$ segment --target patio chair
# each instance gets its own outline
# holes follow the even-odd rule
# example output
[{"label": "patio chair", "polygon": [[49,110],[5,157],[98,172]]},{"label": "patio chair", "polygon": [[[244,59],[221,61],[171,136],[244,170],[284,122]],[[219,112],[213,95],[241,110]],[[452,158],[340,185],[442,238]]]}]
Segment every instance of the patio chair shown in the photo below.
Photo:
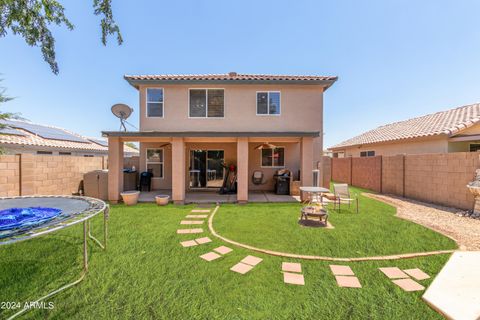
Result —
[{"label": "patio chair", "polygon": [[358,198],[356,195],[354,198],[350,196],[349,188],[348,184],[333,184],[334,193],[335,197],[334,208],[334,210],[338,204],[338,211],[340,211],[341,204],[344,203],[348,203],[349,208],[351,207],[351,203],[354,202],[356,205],[356,213],[358,213]]}]

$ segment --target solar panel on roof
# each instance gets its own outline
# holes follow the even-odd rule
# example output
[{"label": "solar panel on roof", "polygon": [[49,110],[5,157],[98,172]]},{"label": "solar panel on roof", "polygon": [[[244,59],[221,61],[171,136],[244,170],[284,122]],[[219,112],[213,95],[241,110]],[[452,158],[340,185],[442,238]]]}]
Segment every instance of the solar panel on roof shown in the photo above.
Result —
[{"label": "solar panel on roof", "polygon": [[99,139],[93,138],[89,138],[90,141],[105,147],[108,147],[108,141],[106,140]]},{"label": "solar panel on roof", "polygon": [[22,132],[13,128],[1,128],[0,130],[0,134],[13,135],[21,136],[25,136],[27,135]]},{"label": "solar panel on roof", "polygon": [[26,122],[18,121],[12,121],[6,120],[2,122],[10,126],[15,128],[19,128],[30,132],[43,138],[48,139],[77,142],[88,143],[88,141],[78,136],[69,133],[61,129],[43,126]]}]

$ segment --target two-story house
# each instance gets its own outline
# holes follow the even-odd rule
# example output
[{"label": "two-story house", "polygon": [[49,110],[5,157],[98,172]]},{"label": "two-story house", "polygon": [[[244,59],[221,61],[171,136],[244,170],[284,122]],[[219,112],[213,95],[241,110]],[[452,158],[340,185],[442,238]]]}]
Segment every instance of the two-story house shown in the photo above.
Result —
[{"label": "two-story house", "polygon": [[[140,170],[153,172],[153,189],[171,189],[173,202],[183,204],[187,190],[197,188],[220,187],[226,172],[221,164],[236,165],[237,202],[247,202],[249,190],[268,189],[273,187],[273,174],[280,168],[288,169],[301,180],[301,185],[313,185],[312,170],[318,167],[323,148],[323,93],[336,81],[337,77],[319,76],[268,75],[250,75],[231,72],[227,74],[191,75],[128,75],[124,77],[139,93],[140,128],[139,132],[102,132],[109,139],[109,201],[117,202],[123,189],[121,171],[123,167],[123,146],[125,141],[138,141],[140,145]],[[254,171],[262,171],[265,183],[254,184],[251,178]]]}]

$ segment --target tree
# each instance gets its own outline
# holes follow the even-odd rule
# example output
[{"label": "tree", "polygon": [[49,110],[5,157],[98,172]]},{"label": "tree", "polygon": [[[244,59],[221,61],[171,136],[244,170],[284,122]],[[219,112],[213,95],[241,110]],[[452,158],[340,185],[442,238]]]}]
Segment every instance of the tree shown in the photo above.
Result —
[{"label": "tree", "polygon": [[[19,118],[17,114],[6,112],[2,112],[0,109],[0,130],[8,127],[7,125],[1,122],[1,120],[6,120],[14,118]],[[9,101],[13,99],[13,98],[6,96],[5,93],[6,89],[1,87],[0,88],[0,106],[4,103]],[[3,148],[0,147],[0,154],[3,154],[4,152]],[[2,81],[1,78],[0,81]]]},{"label": "tree", "polygon": [[138,148],[136,144],[132,142],[127,142],[124,144],[136,150],[138,150]]},{"label": "tree", "polygon": [[[64,8],[57,0],[0,0],[0,37],[6,36],[8,30],[23,37],[28,45],[40,47],[44,59],[49,65],[54,74],[58,74],[59,70],[56,60],[55,47],[55,40],[50,30],[50,25],[66,26],[69,30],[73,30],[74,26],[64,14]],[[111,5],[111,0],[93,0],[94,15],[102,16],[100,23],[102,33],[101,40],[104,46],[107,44],[107,37],[110,35],[116,35],[118,44],[121,45],[123,41],[119,28],[114,20]]]}]

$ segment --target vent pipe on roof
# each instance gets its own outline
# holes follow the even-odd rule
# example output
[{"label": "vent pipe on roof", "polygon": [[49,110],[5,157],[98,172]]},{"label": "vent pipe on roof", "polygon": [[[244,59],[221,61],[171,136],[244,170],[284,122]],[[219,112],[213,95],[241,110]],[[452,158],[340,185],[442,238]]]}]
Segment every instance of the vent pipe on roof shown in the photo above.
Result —
[{"label": "vent pipe on roof", "polygon": [[230,72],[228,73],[229,77],[236,77],[237,76],[237,72]]}]

